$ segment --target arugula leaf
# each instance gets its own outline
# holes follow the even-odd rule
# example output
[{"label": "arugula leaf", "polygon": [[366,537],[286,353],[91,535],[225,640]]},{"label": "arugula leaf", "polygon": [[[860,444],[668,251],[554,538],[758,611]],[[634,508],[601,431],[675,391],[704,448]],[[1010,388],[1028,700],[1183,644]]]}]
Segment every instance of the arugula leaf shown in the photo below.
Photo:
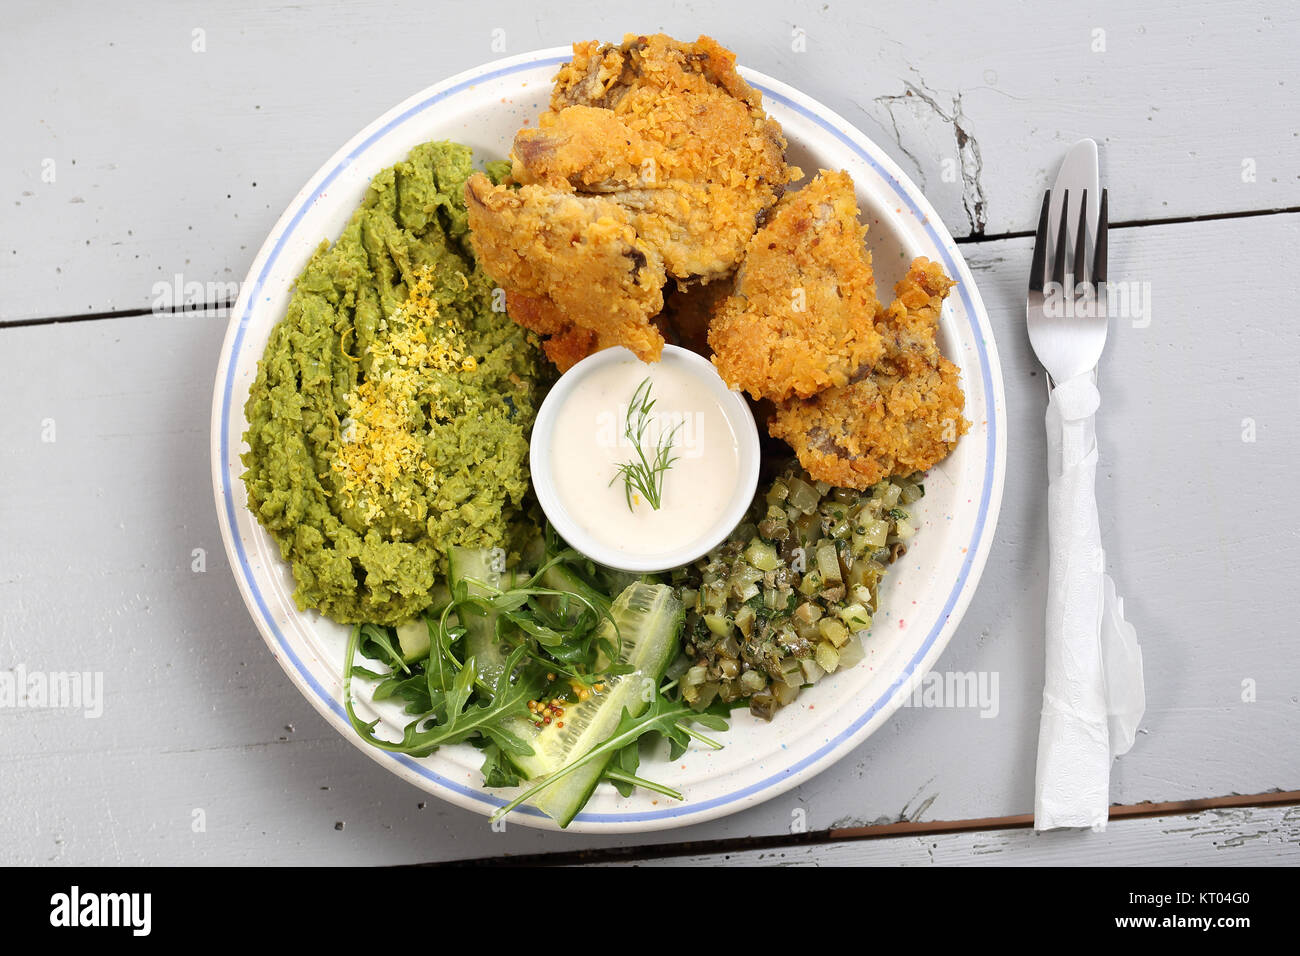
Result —
[{"label": "arugula leaf", "polygon": [[481,743],[484,759],[481,770],[486,787],[513,787],[520,785],[521,777],[506,757],[502,749],[492,740],[485,738]]},{"label": "arugula leaf", "polygon": [[[395,698],[406,701],[406,712],[413,714],[425,714],[432,710],[432,703],[425,675],[416,674],[405,678],[394,675],[384,676],[372,694],[372,698],[377,701]],[[354,669],[354,677],[358,673]]]},{"label": "arugula leaf", "polygon": [[484,727],[481,732],[504,752],[513,756],[530,756],[533,752],[531,745],[508,728],[505,724]]},{"label": "arugula leaf", "polygon": [[[694,722],[713,730],[724,731],[729,727],[725,716],[712,711],[712,706],[702,711],[692,711]],[[664,734],[669,739],[670,747],[669,758],[671,762],[680,758],[688,749],[691,738],[698,736],[683,729],[681,733]],[[737,705],[725,705],[731,709]]]},{"label": "arugula leaf", "polygon": [[459,666],[450,648],[452,642],[458,635],[459,628],[449,628],[446,623],[453,605],[448,605],[443,611],[436,626],[432,620],[426,619],[430,640],[430,653],[425,663],[425,670],[428,689],[431,696],[449,691],[453,684]]},{"label": "arugula leaf", "polygon": [[536,621],[533,616],[525,612],[508,611],[502,613],[502,616],[519,627],[526,633],[535,638],[544,646],[553,647],[564,644],[565,636],[557,631]]},{"label": "arugula leaf", "polygon": [[678,800],[682,800],[683,796],[680,792],[664,785],[625,772],[615,767],[608,767],[602,778],[613,784],[624,797],[629,796],[633,790],[639,787],[663,794]]},{"label": "arugula leaf", "polygon": [[514,589],[507,591],[503,591],[490,600],[493,609],[499,612],[511,612],[522,608],[528,601],[529,596],[527,592],[521,589]]},{"label": "arugula leaf", "polygon": [[[507,660],[504,671],[495,688],[495,695],[490,702],[465,706],[473,681],[473,668],[467,667],[461,670],[451,688],[443,696],[443,707],[436,701],[432,712],[417,718],[407,725],[400,741],[385,740],[373,734],[380,718],[368,722],[362,721],[355,712],[351,690],[353,667],[363,625],[358,625],[351,633],[345,659],[344,682],[344,707],[354,730],[367,742],[383,750],[417,756],[426,756],[442,745],[466,741],[477,735],[488,737],[499,746],[515,753],[532,751],[521,739],[500,726],[506,719],[527,714],[527,701],[535,698],[546,684],[545,675],[535,668],[525,669],[512,684],[510,676],[523,658],[522,649],[517,649]],[[470,677],[464,688],[460,686],[466,674]]]},{"label": "arugula leaf", "polygon": [[387,629],[373,624],[362,624],[361,629],[361,649],[364,656],[388,664],[395,672],[399,669],[409,675],[412,671],[404,661],[400,652],[393,644]]},{"label": "arugula leaf", "polygon": [[477,673],[476,660],[472,657],[466,661],[463,669],[456,677],[451,688],[445,696],[443,720],[450,725],[460,718],[472,692]]},{"label": "arugula leaf", "polygon": [[634,779],[640,763],[640,741],[633,741],[615,754],[606,770],[605,775],[614,785],[620,794],[625,798],[631,795],[636,786]]}]

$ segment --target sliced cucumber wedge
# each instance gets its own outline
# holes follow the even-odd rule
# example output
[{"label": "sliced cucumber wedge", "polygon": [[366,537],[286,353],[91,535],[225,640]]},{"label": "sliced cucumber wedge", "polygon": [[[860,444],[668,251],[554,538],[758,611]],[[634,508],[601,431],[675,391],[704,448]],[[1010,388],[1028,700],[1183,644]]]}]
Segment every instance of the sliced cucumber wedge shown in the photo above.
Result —
[{"label": "sliced cucumber wedge", "polygon": [[608,589],[609,593],[615,594],[619,593],[632,584],[638,582],[652,584],[659,583],[662,579],[656,575],[618,570],[601,565],[596,565],[596,575],[600,584]]},{"label": "sliced cucumber wedge", "polygon": [[[497,614],[492,612],[482,615],[466,613],[460,615],[462,625],[466,628],[464,658],[474,657],[476,664],[476,684],[490,695],[503,671],[509,650],[496,638],[495,627]],[[497,590],[507,586],[506,573],[501,567],[500,550],[453,547],[449,555],[449,579],[453,588],[462,581],[466,583],[471,596],[486,596],[490,593],[482,584]]]},{"label": "sliced cucumber wedge", "polygon": [[421,615],[396,627],[396,634],[403,662],[409,665],[427,659],[431,646],[429,620],[438,618],[451,599],[450,590],[446,583],[438,582],[430,593],[431,603],[428,609]]},{"label": "sliced cucumber wedge", "polygon": [[[543,587],[576,595],[601,612],[610,609],[611,601],[608,595],[598,590],[569,566],[561,564],[551,566],[544,571],[539,582]],[[580,602],[570,601],[568,618],[571,625],[586,606]],[[558,613],[559,598],[552,597],[545,600],[551,610]]]},{"label": "sliced cucumber wedge", "polygon": [[403,661],[408,665],[423,660],[428,657],[431,646],[428,625],[423,615],[400,625],[395,629]]},{"label": "sliced cucumber wedge", "polygon": [[[610,619],[602,623],[602,635],[620,648],[619,660],[633,668],[628,673],[607,678],[603,691],[565,706],[562,719],[540,726],[520,717],[513,729],[533,747],[533,755],[515,759],[517,767],[529,780],[546,777],[590,751],[614,732],[625,710],[637,717],[649,704],[666,668],[676,655],[685,610],[671,587],[637,582],[627,587],[610,606]],[[566,827],[595,790],[607,762],[592,761],[538,794],[533,804]]]}]

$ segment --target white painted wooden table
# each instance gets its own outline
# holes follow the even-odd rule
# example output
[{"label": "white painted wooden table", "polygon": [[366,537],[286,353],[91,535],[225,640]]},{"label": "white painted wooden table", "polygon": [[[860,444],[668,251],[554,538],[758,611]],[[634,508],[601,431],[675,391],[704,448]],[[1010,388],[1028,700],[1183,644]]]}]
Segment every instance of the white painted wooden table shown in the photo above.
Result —
[{"label": "white painted wooden table", "polygon": [[[50,708],[0,706],[0,863],[407,863],[640,846],[645,857],[697,842],[704,860],[724,842],[910,821],[951,821],[958,833],[734,851],[739,862],[1300,862],[1300,811],[1283,805],[1114,822],[1107,834],[982,833],[975,821],[1030,812],[1041,680],[1045,542],[1043,382],[1023,335],[1023,291],[1037,204],[1066,146],[1084,134],[1098,139],[1113,212],[1111,275],[1150,283],[1150,319],[1117,324],[1105,359],[1099,485],[1104,542],[1145,651],[1149,705],[1137,744],[1113,769],[1114,803],[1171,802],[1300,790],[1300,681],[1296,468],[1300,434],[1300,324],[1293,319],[1300,240],[1300,75],[1288,67],[1300,38],[1300,10],[1284,3],[1077,4],[1056,13],[1018,3],[861,6],[847,2],[683,3],[670,10],[632,2],[322,3],[51,3],[7,0],[0,40],[0,408],[0,673],[101,672],[103,716]],[[483,60],[572,40],[651,30],[717,36],[747,64],[801,88],[861,126],[921,184],[963,246],[992,316],[1005,373],[1011,441],[1002,519],[983,583],[940,668],[999,675],[996,717],[968,708],[906,708],[847,759],[796,791],[746,812],[693,829],[615,840],[489,826],[392,778],[324,724],[272,660],[244,609],[224,560],[208,482],[208,406],[229,296],[276,217],[316,166],[358,128],[412,91]],[[198,283],[192,310],[155,312],[158,284]]]}]

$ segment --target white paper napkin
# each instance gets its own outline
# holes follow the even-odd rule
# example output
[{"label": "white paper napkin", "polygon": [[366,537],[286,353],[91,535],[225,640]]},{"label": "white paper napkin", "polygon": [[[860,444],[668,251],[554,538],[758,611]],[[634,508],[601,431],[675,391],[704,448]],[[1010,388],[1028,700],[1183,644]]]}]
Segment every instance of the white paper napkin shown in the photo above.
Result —
[{"label": "white paper napkin", "polygon": [[1110,765],[1113,757],[1129,751],[1145,707],[1141,653],[1134,628],[1123,618],[1123,603],[1104,567],[1095,494],[1096,465],[1095,414],[1101,400],[1092,373],[1058,384],[1050,394],[1046,420],[1048,440],[1050,572],[1046,621],[1046,670],[1035,788],[1035,828],[1088,827],[1103,831],[1108,818]]}]

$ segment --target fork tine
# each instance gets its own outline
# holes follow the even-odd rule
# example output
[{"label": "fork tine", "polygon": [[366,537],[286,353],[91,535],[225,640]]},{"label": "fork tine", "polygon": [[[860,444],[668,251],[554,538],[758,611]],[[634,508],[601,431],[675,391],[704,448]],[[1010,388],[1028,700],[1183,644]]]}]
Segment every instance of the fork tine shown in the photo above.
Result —
[{"label": "fork tine", "polygon": [[1029,292],[1043,292],[1047,247],[1047,236],[1049,221],[1051,192],[1049,190],[1044,194],[1034,247],[1029,284]]},{"label": "fork tine", "polygon": [[1108,190],[1103,189],[1101,197],[1094,258],[1094,282],[1099,286],[1107,281],[1107,261],[1108,251],[1107,244],[1108,222]]},{"label": "fork tine", "polygon": [[1080,205],[1080,212],[1074,250],[1073,279],[1076,286],[1082,282],[1086,282],[1087,230],[1088,191],[1084,188]]},{"label": "fork tine", "polygon": [[1052,281],[1064,287],[1065,279],[1065,264],[1068,257],[1069,240],[1068,223],[1069,201],[1069,189],[1063,191],[1061,211],[1056,248],[1054,254],[1054,263]]}]

